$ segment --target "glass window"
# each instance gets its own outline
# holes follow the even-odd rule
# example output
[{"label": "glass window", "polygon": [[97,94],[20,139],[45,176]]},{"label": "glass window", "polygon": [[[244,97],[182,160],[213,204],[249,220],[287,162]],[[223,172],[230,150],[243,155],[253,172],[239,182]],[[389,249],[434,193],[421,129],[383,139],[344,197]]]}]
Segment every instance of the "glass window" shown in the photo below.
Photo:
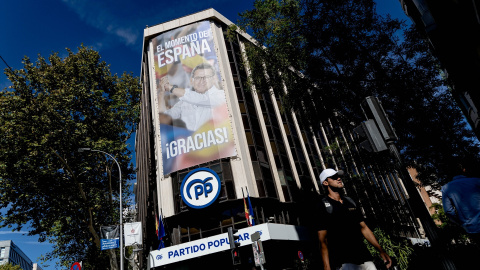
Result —
[{"label": "glass window", "polygon": [[[231,62],[233,59],[233,54],[231,50],[227,50],[228,57]],[[227,41],[226,43],[228,43]]]},{"label": "glass window", "polygon": [[257,154],[259,161],[261,161],[263,163],[268,163],[267,157],[265,152],[262,148],[258,147],[257,150]]},{"label": "glass window", "polygon": [[266,195],[263,181],[262,180],[258,180],[256,181],[257,183],[257,188],[259,193],[259,197],[266,197]]},{"label": "glass window", "polygon": [[[254,115],[251,114],[250,116],[250,120],[252,127],[253,130],[260,131],[260,126],[258,120],[258,118]],[[253,111],[252,113],[254,113]]]},{"label": "glass window", "polygon": [[246,113],[246,111],[245,104],[243,103],[239,103],[239,106],[241,113]]},{"label": "glass window", "polygon": [[230,164],[229,162],[222,162],[223,171],[224,177],[226,180],[230,180],[234,178],[233,177]]},{"label": "glass window", "polygon": [[272,141],[270,142],[273,154],[276,155],[278,154],[277,148],[275,142]]},{"label": "glass window", "polygon": [[247,115],[242,115],[242,119],[243,123],[245,129],[250,129],[250,127]]},{"label": "glass window", "polygon": [[232,74],[235,74],[233,75],[237,74],[237,70],[235,64],[234,63],[230,63],[230,67],[231,67]]},{"label": "glass window", "polygon": [[286,150],[283,144],[280,143],[276,146],[278,146],[279,153],[283,155],[284,155],[288,154],[286,152]]},{"label": "glass window", "polygon": [[[243,100],[243,97],[242,92],[240,87],[235,87],[237,97],[239,102]],[[243,113],[245,113],[244,110]]]},{"label": "glass window", "polygon": [[235,199],[236,197],[233,181],[226,181],[225,184],[227,195],[228,198],[231,199]]},{"label": "glass window", "polygon": [[252,145],[254,144],[253,141],[253,137],[251,133],[252,132],[246,131],[245,133],[248,145]]},{"label": "glass window", "polygon": [[280,156],[278,155],[276,155],[274,156],[275,164],[277,167],[277,168],[281,168],[283,167],[281,162],[280,160]]},{"label": "glass window", "polygon": [[262,179],[262,175],[259,163],[257,162],[252,162],[252,164],[254,171],[255,178],[258,180],[261,180]]},{"label": "glass window", "polygon": [[263,137],[262,138],[261,133],[254,129],[253,131],[252,129],[255,140],[255,142],[257,146],[264,146]]},{"label": "glass window", "polygon": [[263,116],[265,124],[265,125],[269,126],[267,125],[270,125],[269,117],[268,116],[265,112],[263,115]]},{"label": "glass window", "polygon": [[210,168],[211,169],[217,173],[221,177],[220,175],[222,174],[222,170],[221,165],[217,163],[218,164],[211,165]]},{"label": "glass window", "polygon": [[219,200],[223,200],[221,201],[228,199],[228,195],[226,189],[226,183],[225,185],[221,185],[220,189]]},{"label": "glass window", "polygon": [[254,146],[249,146],[249,150],[251,159],[252,161],[256,161],[258,160],[257,157],[256,151]]},{"label": "glass window", "polygon": [[285,174],[284,176],[283,170],[278,170],[278,173],[281,185],[286,185]]}]

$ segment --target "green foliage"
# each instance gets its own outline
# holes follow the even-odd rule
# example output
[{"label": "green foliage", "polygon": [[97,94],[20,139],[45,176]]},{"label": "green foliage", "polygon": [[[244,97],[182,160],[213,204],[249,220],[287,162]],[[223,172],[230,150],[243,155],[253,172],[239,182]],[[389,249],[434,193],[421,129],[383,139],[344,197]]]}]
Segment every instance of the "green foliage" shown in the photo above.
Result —
[{"label": "green foliage", "polygon": [[430,208],[435,209],[435,214],[431,215],[433,220],[438,221],[437,226],[439,229],[439,233],[443,240],[448,243],[453,241],[458,244],[467,244],[468,235],[463,228],[459,225],[451,221],[445,213],[442,204],[437,203],[433,203]]},{"label": "green foliage", "polygon": [[34,64],[25,56],[23,63],[25,68],[12,72],[6,68],[5,73],[13,84],[0,92],[0,198],[0,208],[6,208],[6,214],[0,218],[0,227],[10,227],[17,231],[27,224],[31,229],[28,235],[39,235],[40,241],[48,241],[54,245],[54,250],[45,257],[45,262],[54,257],[59,258],[64,266],[68,266],[74,261],[83,261],[85,267],[93,269],[105,269],[108,265],[108,258],[99,249],[99,228],[103,225],[117,224],[119,219],[118,206],[119,182],[117,165],[100,153],[78,153],[77,148],[84,147],[105,151],[115,156],[122,168],[122,184],[125,199],[129,196],[127,182],[134,176],[130,152],[127,148],[127,141],[134,130],[139,116],[139,101],[141,90],[138,78],[126,73],[121,76],[112,75],[108,66],[95,50],[81,46],[76,53],[67,48],[68,56],[62,59],[56,52],[46,59],[40,55]]},{"label": "green foliage", "polygon": [[[405,239],[398,243],[390,238],[382,229],[376,228],[373,232],[378,241],[380,245],[391,258],[396,261],[396,263],[400,268],[402,270],[408,269],[409,259],[413,252],[413,249]],[[383,265],[383,261],[381,259],[378,251],[365,240],[364,242],[374,258],[374,262],[378,265]]]},{"label": "green foliage", "polygon": [[450,221],[446,214],[445,213],[443,207],[443,205],[439,203],[433,203],[430,207],[430,209],[435,209],[435,214],[431,215],[433,220],[441,222],[442,223],[436,225],[440,228],[444,228]]},{"label": "green foliage", "polygon": [[0,264],[0,270],[21,270],[21,269],[20,265],[13,265],[10,263],[6,263],[4,264]]},{"label": "green foliage", "polygon": [[428,43],[411,27],[399,20],[377,15],[374,0],[256,0],[253,9],[241,13],[242,17],[238,23],[240,29],[248,32],[258,41],[256,45],[246,46],[246,56],[256,61],[248,61],[250,69],[249,77],[251,89],[259,91],[274,91],[282,100],[287,109],[297,111],[305,125],[316,127],[334,116],[342,115],[334,126],[342,126],[346,132],[366,119],[359,105],[368,96],[377,96],[381,101],[399,138],[396,144],[402,155],[405,165],[417,168],[420,178],[425,184],[436,181],[448,181],[448,166],[454,158],[480,161],[480,148],[473,132],[467,125],[460,110],[454,100],[449,83],[440,69],[437,61],[430,53]]},{"label": "green foliage", "polygon": [[[242,30],[251,32],[252,30],[257,43],[253,45],[246,42],[246,54],[249,59],[262,59],[259,61],[249,61],[250,71],[250,85],[255,85],[255,90],[264,91],[283,89],[283,82],[288,86],[294,82],[300,90],[308,81],[298,79],[294,81],[289,77],[280,76],[283,74],[289,74],[292,72],[289,68],[294,67],[298,70],[303,70],[304,64],[306,59],[306,55],[301,49],[301,44],[304,44],[303,36],[298,34],[302,21],[298,15],[301,9],[301,7],[297,1],[288,0],[284,1],[267,0],[265,1],[256,1],[254,5],[255,9],[241,13],[242,18],[239,25]],[[283,98],[286,94],[281,91],[275,91],[278,97]],[[299,91],[295,94],[304,97],[307,91]]]},{"label": "green foliage", "polygon": [[227,39],[231,42],[235,40],[236,36],[236,32],[238,29],[238,27],[237,26],[232,24],[233,25],[228,26],[227,31]]}]

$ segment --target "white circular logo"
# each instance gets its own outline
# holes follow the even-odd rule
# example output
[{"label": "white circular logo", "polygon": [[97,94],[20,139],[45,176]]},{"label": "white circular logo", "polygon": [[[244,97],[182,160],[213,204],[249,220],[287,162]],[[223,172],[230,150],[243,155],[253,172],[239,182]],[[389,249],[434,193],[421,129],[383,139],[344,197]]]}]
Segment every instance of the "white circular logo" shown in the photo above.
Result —
[{"label": "white circular logo", "polygon": [[218,197],[220,193],[221,186],[221,182],[219,176],[212,170],[208,168],[199,168],[190,172],[184,179],[181,186],[180,191],[182,199],[189,207],[198,209],[207,207],[215,201]]}]

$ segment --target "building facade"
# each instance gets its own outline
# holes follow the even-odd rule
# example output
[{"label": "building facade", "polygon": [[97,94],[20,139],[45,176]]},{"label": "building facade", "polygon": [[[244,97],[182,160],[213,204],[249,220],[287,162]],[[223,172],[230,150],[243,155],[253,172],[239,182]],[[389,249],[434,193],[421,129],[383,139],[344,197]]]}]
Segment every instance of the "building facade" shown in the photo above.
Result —
[{"label": "building facade", "polygon": [[[417,177],[418,174],[416,169],[409,167],[408,170],[410,176],[415,184],[420,195],[430,215],[435,214],[437,209],[435,207],[436,204],[442,204],[442,193],[440,188],[437,184],[436,186],[432,185],[422,185],[422,183]],[[435,224],[440,225],[441,221],[435,219]]]},{"label": "building facade", "polygon": [[31,269],[36,269],[41,270],[40,265],[39,267],[37,263],[33,264],[31,260],[27,257],[21,249],[10,240],[2,240],[0,243],[0,265],[9,263],[13,265],[19,265],[22,269],[26,270]]},{"label": "building facade", "polygon": [[[301,262],[299,255],[314,264],[319,256],[311,212],[323,190],[319,180],[320,171],[329,167],[343,170],[348,173],[344,180],[346,194],[358,201],[370,227],[379,227],[399,237],[419,237],[419,226],[408,204],[408,195],[397,172],[386,164],[362,162],[363,152],[357,146],[354,132],[342,127],[337,119],[329,119],[313,127],[303,125],[295,113],[284,110],[280,99],[267,91],[247,91],[248,61],[255,61],[244,56],[244,45],[253,42],[249,34],[239,33],[227,37],[227,29],[231,22],[213,8],[144,29],[144,48],[142,60],[142,80],[143,86],[140,123],[136,135],[137,182],[135,189],[138,221],[142,221],[144,240],[139,264],[172,269],[192,269],[201,264],[213,269],[231,268],[232,261],[227,236],[229,226],[239,230],[241,262],[237,269],[252,269],[258,256],[252,251],[251,235],[260,230],[267,267],[271,269],[293,268]],[[251,227],[245,214],[250,202],[255,225]],[[158,236],[162,224],[166,234]],[[163,243],[165,247],[157,250]]]},{"label": "building facade", "polygon": [[476,90],[480,85],[480,80],[478,75],[480,72],[480,57],[478,50],[480,43],[480,7],[477,1],[399,0],[404,11],[413,21],[418,31],[424,34],[431,46],[432,52],[440,61],[441,65],[453,86],[452,91],[454,97],[465,116],[475,133],[477,137],[480,137],[480,93]]}]

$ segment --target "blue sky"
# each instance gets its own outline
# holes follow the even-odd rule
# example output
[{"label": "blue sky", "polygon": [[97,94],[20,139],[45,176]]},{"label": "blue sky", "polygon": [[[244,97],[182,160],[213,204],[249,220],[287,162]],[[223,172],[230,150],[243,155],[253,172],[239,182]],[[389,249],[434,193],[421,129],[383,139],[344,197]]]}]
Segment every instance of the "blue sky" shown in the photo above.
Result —
[{"label": "blue sky", "polygon": [[[67,56],[66,47],[75,50],[82,43],[100,52],[103,60],[111,65],[112,73],[121,74],[125,71],[132,72],[135,76],[139,76],[142,50],[142,43],[143,31],[146,25],[154,25],[206,9],[213,8],[235,23],[238,13],[252,8],[253,0],[190,0],[176,1],[114,0],[19,0],[13,1],[3,0],[0,4],[0,54],[12,69],[19,69],[23,67],[21,60],[26,55],[34,62],[39,54],[47,58],[53,52],[58,52],[60,56]],[[8,229],[0,229],[0,240],[13,240],[33,262],[37,262],[37,258],[51,250],[51,245],[47,243],[39,243],[37,236],[26,236],[28,227],[20,232],[12,232]],[[402,11],[398,0],[376,0],[379,13],[384,14],[389,13],[394,17],[409,20]],[[11,85],[2,70],[7,66],[0,60],[0,89]],[[55,269],[52,262],[49,268],[44,266],[44,270]]]}]

